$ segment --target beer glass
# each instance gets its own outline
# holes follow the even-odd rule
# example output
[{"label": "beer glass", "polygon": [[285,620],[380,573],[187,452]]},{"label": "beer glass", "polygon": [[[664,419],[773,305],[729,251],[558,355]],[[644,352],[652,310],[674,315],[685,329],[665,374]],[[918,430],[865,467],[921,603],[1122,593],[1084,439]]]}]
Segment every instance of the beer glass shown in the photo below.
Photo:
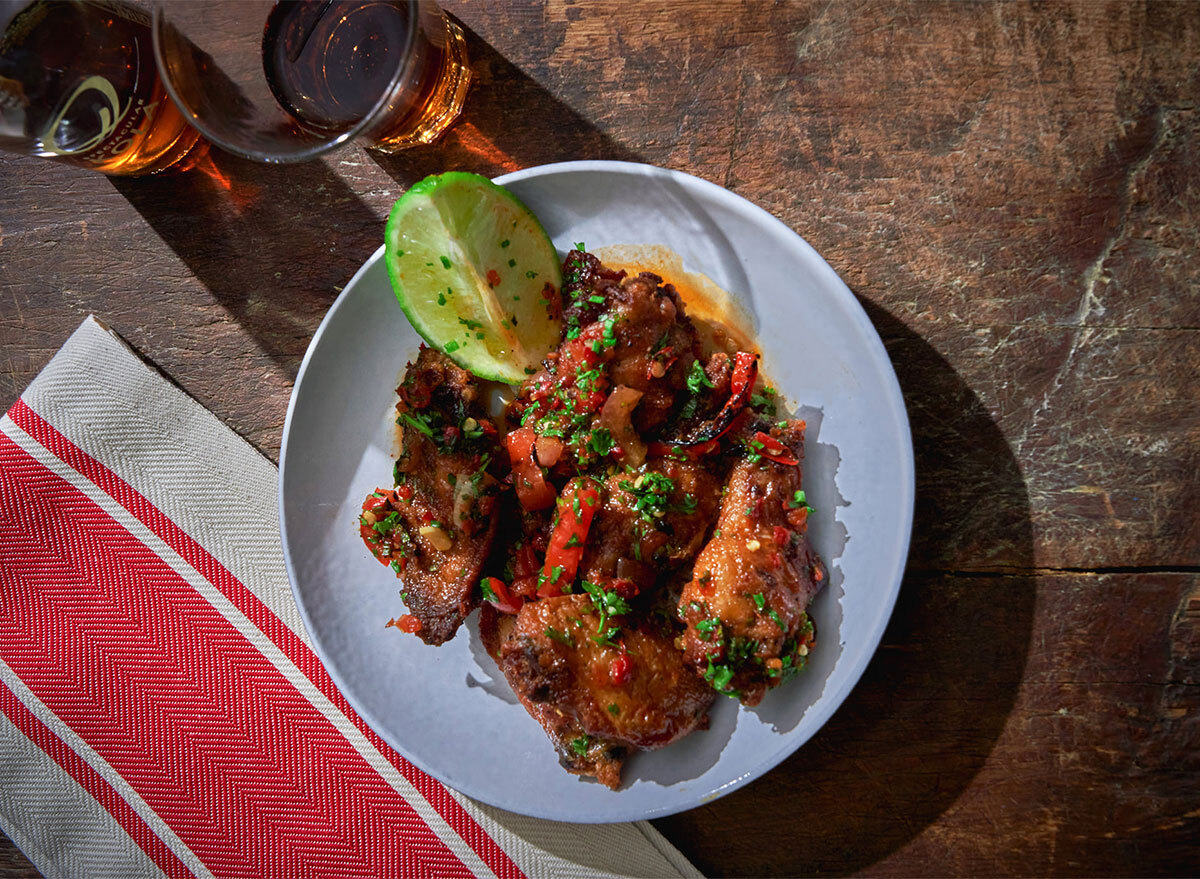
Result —
[{"label": "beer glass", "polygon": [[179,161],[203,143],[167,94],[155,65],[149,18],[145,11],[122,1],[94,2],[90,0],[0,0],[0,148],[49,158],[116,175],[144,174],[161,170]]},{"label": "beer glass", "polygon": [[162,0],[153,8],[154,51],[165,86],[190,122],[213,144],[247,158],[271,162],[302,161],[352,141],[389,152],[436,139],[460,115],[470,78],[463,31],[429,0]]}]

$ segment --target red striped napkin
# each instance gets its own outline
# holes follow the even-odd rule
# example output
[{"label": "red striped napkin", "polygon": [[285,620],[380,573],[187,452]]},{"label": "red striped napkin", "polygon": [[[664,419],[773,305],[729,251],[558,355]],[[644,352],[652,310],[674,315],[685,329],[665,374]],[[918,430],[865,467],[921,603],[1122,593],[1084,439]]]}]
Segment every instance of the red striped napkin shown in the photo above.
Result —
[{"label": "red striped napkin", "polygon": [[46,876],[426,876],[567,877],[700,875],[648,823],[584,826],[529,819],[475,803],[424,774],[384,743],[348,705],[309,646],[282,565],[276,521],[276,470],[266,459],[142,362],[111,332],[89,317],[0,422],[0,826]]}]

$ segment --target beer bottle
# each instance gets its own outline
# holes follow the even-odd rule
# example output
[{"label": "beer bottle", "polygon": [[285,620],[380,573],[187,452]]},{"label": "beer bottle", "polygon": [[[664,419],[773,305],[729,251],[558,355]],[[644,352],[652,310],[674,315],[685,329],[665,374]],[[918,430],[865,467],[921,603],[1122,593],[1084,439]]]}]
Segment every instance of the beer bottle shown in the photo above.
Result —
[{"label": "beer bottle", "polygon": [[171,100],[156,69],[148,15],[137,7],[115,0],[0,0],[0,148],[62,161],[114,175],[150,174],[175,164],[203,142]]}]

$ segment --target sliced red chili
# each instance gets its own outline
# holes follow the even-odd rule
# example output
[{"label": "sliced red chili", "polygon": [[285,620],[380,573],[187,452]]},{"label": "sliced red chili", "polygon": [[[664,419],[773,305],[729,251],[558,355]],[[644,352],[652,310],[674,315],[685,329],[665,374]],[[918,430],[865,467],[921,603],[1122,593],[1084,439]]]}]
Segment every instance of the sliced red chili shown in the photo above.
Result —
[{"label": "sliced red chili", "polygon": [[799,461],[788,448],[779,441],[763,431],[757,431],[752,439],[763,446],[759,452],[763,457],[780,464],[794,466],[798,465]]},{"label": "sliced red chili", "polygon": [[514,595],[502,580],[494,577],[487,577],[484,581],[493,597],[484,598],[502,613],[513,614],[518,613],[523,602],[522,598]]},{"label": "sliced red chili", "polygon": [[682,452],[691,460],[696,460],[719,449],[719,442],[714,439],[696,445],[684,446],[678,446],[667,443],[655,441],[647,444],[647,454],[652,457],[665,457]]},{"label": "sliced red chili", "polygon": [[731,378],[731,395],[716,416],[694,427],[685,434],[668,441],[674,445],[691,446],[718,439],[732,428],[737,418],[748,405],[757,375],[757,354],[739,351],[735,355]]},{"label": "sliced red chili", "polygon": [[563,589],[574,581],[583,553],[590,524],[600,501],[600,492],[582,479],[574,479],[565,486],[558,502],[557,522],[551,535],[542,572],[543,581],[538,591],[538,596],[545,597],[563,594]]},{"label": "sliced red chili", "polygon": [[524,509],[531,511],[545,509],[553,504],[555,495],[554,488],[546,481],[543,473],[534,456],[535,452],[536,433],[531,428],[519,428],[510,432],[505,438],[505,445],[508,452],[513,472],[513,480],[518,499]]}]

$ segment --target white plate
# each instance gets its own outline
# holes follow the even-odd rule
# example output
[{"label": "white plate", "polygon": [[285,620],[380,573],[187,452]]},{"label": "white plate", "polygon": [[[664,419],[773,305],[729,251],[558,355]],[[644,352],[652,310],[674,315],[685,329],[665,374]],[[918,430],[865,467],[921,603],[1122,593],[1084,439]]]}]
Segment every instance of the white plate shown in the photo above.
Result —
[{"label": "white plate", "polygon": [[767,372],[809,420],[805,485],[816,512],[810,524],[813,543],[831,568],[830,582],[812,605],[819,640],[807,670],[751,711],[723,698],[713,707],[711,727],[661,751],[635,755],[625,766],[623,789],[616,792],[564,772],[540,726],[523,710],[478,642],[475,615],[450,643],[434,648],[383,624],[404,611],[396,578],[368,554],[357,535],[356,518],[363,498],[376,486],[391,486],[394,388],[420,341],[395,302],[379,249],[354,276],[324,318],[301,365],[285,424],[280,462],[280,500],[284,553],[295,596],[316,650],[351,704],[384,739],[420,768],[462,793],[513,812],[564,821],[603,822],[643,819],[683,811],[734,790],[774,767],[817,732],[853,688],[877,647],[898,593],[910,536],[914,491],[911,437],[897,380],[879,337],[846,285],[806,242],[768,213],[720,187],[683,173],[620,162],[574,162],[526,169],[497,179],[535,211],[562,252],[579,240],[591,247],[625,244],[663,244],[739,298],[755,322]]}]

